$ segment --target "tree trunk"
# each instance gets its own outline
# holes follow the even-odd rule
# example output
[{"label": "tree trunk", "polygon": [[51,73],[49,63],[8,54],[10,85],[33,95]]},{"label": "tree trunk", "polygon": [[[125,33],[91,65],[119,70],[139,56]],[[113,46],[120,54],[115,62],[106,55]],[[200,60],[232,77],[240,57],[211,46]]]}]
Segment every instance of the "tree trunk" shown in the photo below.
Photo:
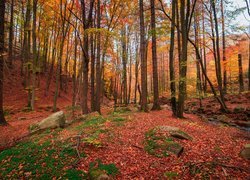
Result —
[{"label": "tree trunk", "polygon": [[35,108],[34,106],[35,104],[35,92],[36,80],[36,76],[37,60],[36,37],[36,23],[37,17],[36,19],[37,13],[37,0],[33,0],[33,27],[32,32],[33,48],[33,61],[32,65],[33,63],[32,70],[32,91],[31,108],[32,112]]},{"label": "tree trunk", "polygon": [[[100,62],[101,54],[101,36],[100,32],[98,32],[97,37],[97,50],[96,67],[96,92],[95,97],[96,95],[95,106],[95,110],[99,112],[101,112],[100,107],[101,87],[101,66]],[[97,3],[97,28],[100,29],[101,17],[100,0],[98,0]]]},{"label": "tree trunk", "polygon": [[9,57],[9,63],[10,67],[12,67],[13,55],[13,35],[14,35],[13,31],[14,23],[13,25],[14,17],[14,0],[11,0],[11,15],[10,19],[9,32],[9,54],[8,59]]},{"label": "tree trunk", "polygon": [[222,34],[222,52],[223,68],[223,90],[226,95],[227,91],[227,68],[226,53],[226,49],[225,34],[225,26],[224,11],[224,7],[223,0],[221,0],[221,12]]},{"label": "tree trunk", "polygon": [[143,0],[139,0],[140,18],[140,41],[141,59],[141,86],[142,90],[141,95],[141,110],[145,112],[149,111],[148,110],[147,101],[147,60],[145,54],[146,53],[145,46],[146,42],[145,41],[145,30],[144,19],[144,15]]},{"label": "tree trunk", "polygon": [[173,0],[172,3],[172,13],[171,30],[171,38],[170,43],[169,60],[169,64],[170,82],[171,100],[172,111],[174,116],[176,116],[176,90],[175,77],[174,60],[174,50],[175,32],[175,22],[176,4],[176,0]]},{"label": "tree trunk", "polygon": [[240,93],[244,91],[244,84],[243,75],[242,60],[242,55],[240,54],[238,54],[238,60],[239,74],[239,91]]},{"label": "tree trunk", "polygon": [[0,125],[6,125],[7,123],[4,116],[3,103],[3,80],[4,71],[3,73],[4,59],[4,29],[5,11],[5,0],[1,0],[0,3],[0,36]]},{"label": "tree trunk", "polygon": [[153,84],[154,98],[152,110],[160,110],[159,97],[158,77],[158,72],[157,55],[157,51],[156,34],[155,16],[155,0],[151,0],[150,2],[151,6],[151,22],[152,40],[152,55],[153,73]]},{"label": "tree trunk", "polygon": [[[226,105],[224,99],[224,94],[222,86],[221,68],[220,53],[219,40],[219,36],[218,23],[216,10],[215,5],[215,0],[210,0],[213,13],[215,25],[215,30],[216,36],[215,40],[216,44],[216,50],[217,62],[217,66],[218,70],[217,68],[218,74],[217,73],[218,83],[218,87],[220,94],[221,100],[224,104],[224,107],[226,107]],[[223,110],[223,107],[220,108]]]}]

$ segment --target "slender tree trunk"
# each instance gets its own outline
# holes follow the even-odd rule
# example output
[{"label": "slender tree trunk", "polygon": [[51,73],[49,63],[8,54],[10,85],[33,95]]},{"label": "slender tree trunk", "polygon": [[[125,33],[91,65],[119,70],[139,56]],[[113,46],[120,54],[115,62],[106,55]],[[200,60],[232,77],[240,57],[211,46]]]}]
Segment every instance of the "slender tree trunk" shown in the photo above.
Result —
[{"label": "slender tree trunk", "polygon": [[4,71],[3,73],[4,59],[4,32],[5,26],[4,28],[5,12],[5,0],[1,0],[0,3],[0,36],[0,125],[6,125],[7,123],[4,116],[3,103],[3,85],[4,77],[3,79]]},{"label": "slender tree trunk", "polygon": [[[203,52],[204,68],[206,75],[207,73],[207,69],[206,54],[206,42],[205,27],[205,17],[204,6],[202,6],[202,21],[203,37]],[[204,92],[205,95],[207,91],[207,82],[206,78],[204,78],[203,86]],[[203,76],[205,77],[204,74]]]},{"label": "slender tree trunk", "polygon": [[14,23],[13,25],[14,17],[14,0],[11,0],[11,15],[10,19],[9,32],[9,54],[8,59],[9,57],[9,63],[10,67],[12,67],[13,55],[13,35],[14,35],[13,31]]},{"label": "slender tree trunk", "polygon": [[174,58],[174,50],[175,32],[175,22],[176,4],[176,0],[173,0],[172,3],[172,13],[171,30],[171,38],[170,43],[169,60],[169,64],[170,82],[171,100],[172,111],[174,116],[178,115],[176,113],[176,88],[175,79]]},{"label": "slender tree trunk", "polygon": [[[76,76],[77,76],[76,72],[77,62],[77,49],[78,45],[77,34],[77,29],[76,30],[75,28],[75,32],[74,34],[75,38],[75,42],[74,46],[75,44],[74,53],[74,57],[73,72],[73,87],[72,102],[72,107],[73,113],[72,111],[73,116],[74,116],[76,104],[76,98],[77,86],[76,88],[77,84],[77,80]],[[76,28],[77,28],[77,20],[76,22]]]},{"label": "slender tree trunk", "polygon": [[157,51],[156,34],[155,16],[155,0],[152,0],[150,1],[151,5],[151,22],[152,40],[152,55],[153,73],[153,82],[154,100],[152,110],[160,110],[159,98],[159,94],[158,77],[158,70],[157,55]]},{"label": "slender tree trunk", "polygon": [[224,7],[223,0],[221,0],[221,14],[222,18],[221,16],[222,23],[221,21],[222,25],[222,52],[223,68],[223,90],[226,95],[227,92],[227,68],[226,53],[226,49],[225,34],[225,24],[224,11]]},{"label": "slender tree trunk", "polygon": [[145,46],[146,42],[145,41],[145,30],[144,19],[144,15],[143,0],[139,0],[140,18],[140,40],[141,58],[141,85],[142,89],[141,96],[141,110],[146,112],[148,111],[147,100],[147,61],[145,53],[146,53]]},{"label": "slender tree trunk", "polygon": [[127,40],[126,36],[127,36],[126,30],[126,26],[124,26],[124,28],[122,30],[122,63],[123,67],[122,76],[123,94],[123,102],[126,106],[128,104],[127,99],[127,58],[128,60],[127,53]]},{"label": "slender tree trunk", "polygon": [[238,54],[238,60],[239,74],[239,91],[240,93],[244,91],[244,84],[243,75],[242,60],[242,55],[240,54]]},{"label": "slender tree trunk", "polygon": [[37,60],[37,55],[36,38],[36,23],[37,17],[36,19],[37,13],[37,0],[33,0],[33,28],[32,32],[33,46],[33,61],[32,65],[33,63],[32,70],[32,91],[31,108],[32,112],[35,108],[34,105],[35,107],[35,92],[36,80],[36,76]]},{"label": "slender tree trunk", "polygon": [[[134,94],[134,104],[138,103],[137,102],[137,89],[138,81],[139,69],[138,65],[139,67],[139,63],[138,50],[136,50],[136,54],[135,65],[135,79]],[[135,48],[138,49],[138,48],[139,47]]]},{"label": "slender tree trunk", "polygon": [[[96,91],[95,110],[99,112],[100,113],[101,111],[100,106],[101,100],[100,102],[101,92],[101,66],[100,62],[101,58],[101,36],[100,32],[98,32],[97,37],[97,50],[96,67]],[[98,0],[97,3],[97,28],[100,29],[101,17],[100,0]]]},{"label": "slender tree trunk", "polygon": [[[218,86],[220,94],[221,100],[224,104],[225,108],[226,107],[226,105],[224,99],[224,94],[222,86],[221,69],[220,53],[219,42],[219,35],[218,24],[217,15],[215,7],[215,0],[210,0],[213,13],[214,17],[215,27],[216,39],[215,37],[216,47],[217,62],[218,74]],[[222,107],[221,107],[222,111],[224,108]]]},{"label": "slender tree trunk", "polygon": [[181,47],[181,58],[179,61],[179,75],[180,73],[179,81],[179,85],[178,102],[177,117],[182,118],[183,118],[184,108],[184,104],[186,96],[186,82],[187,64],[187,57],[188,31],[188,24],[189,16],[184,14],[188,13],[185,10],[185,8],[191,8],[187,6],[188,3],[189,5],[189,0],[187,2],[187,4],[185,2],[185,0],[181,0],[180,9],[180,16],[181,32],[182,30],[181,37],[181,42],[182,40]]}]

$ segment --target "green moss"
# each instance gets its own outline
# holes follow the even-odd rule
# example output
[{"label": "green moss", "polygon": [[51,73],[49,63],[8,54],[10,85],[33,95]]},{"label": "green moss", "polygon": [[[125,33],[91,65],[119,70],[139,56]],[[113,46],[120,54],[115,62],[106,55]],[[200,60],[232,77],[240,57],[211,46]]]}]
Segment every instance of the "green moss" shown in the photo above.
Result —
[{"label": "green moss", "polygon": [[168,171],[170,172],[166,172],[164,173],[164,177],[168,178],[169,179],[173,179],[178,177],[178,173],[176,172]]}]

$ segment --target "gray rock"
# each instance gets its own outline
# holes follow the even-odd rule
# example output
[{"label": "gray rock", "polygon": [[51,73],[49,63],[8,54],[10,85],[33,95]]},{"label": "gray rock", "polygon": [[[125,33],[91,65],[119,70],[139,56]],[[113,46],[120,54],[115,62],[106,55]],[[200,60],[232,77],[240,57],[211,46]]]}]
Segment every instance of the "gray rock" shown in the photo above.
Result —
[{"label": "gray rock", "polygon": [[246,144],[244,148],[244,150],[243,148],[240,154],[241,157],[245,159],[250,159],[250,144]]},{"label": "gray rock", "polygon": [[66,119],[64,114],[63,111],[58,111],[60,112],[57,112],[51,115],[44,119],[40,122],[37,123],[30,126],[30,130],[32,134],[33,133],[39,130],[47,129],[52,128],[52,129],[55,128],[59,127],[63,128],[65,125],[65,119]]},{"label": "gray rock", "polygon": [[192,140],[192,137],[190,136],[186,133],[182,131],[172,131],[171,130],[170,135],[175,138],[188,140]]}]

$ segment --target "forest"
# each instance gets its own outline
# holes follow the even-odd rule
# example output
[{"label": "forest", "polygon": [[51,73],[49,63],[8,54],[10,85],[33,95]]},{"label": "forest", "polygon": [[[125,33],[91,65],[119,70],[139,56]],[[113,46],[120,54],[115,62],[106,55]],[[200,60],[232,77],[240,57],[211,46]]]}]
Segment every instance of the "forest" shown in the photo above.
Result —
[{"label": "forest", "polygon": [[0,0],[0,179],[87,179],[91,180],[122,179],[250,179],[250,173],[250,0],[70,0]]}]

